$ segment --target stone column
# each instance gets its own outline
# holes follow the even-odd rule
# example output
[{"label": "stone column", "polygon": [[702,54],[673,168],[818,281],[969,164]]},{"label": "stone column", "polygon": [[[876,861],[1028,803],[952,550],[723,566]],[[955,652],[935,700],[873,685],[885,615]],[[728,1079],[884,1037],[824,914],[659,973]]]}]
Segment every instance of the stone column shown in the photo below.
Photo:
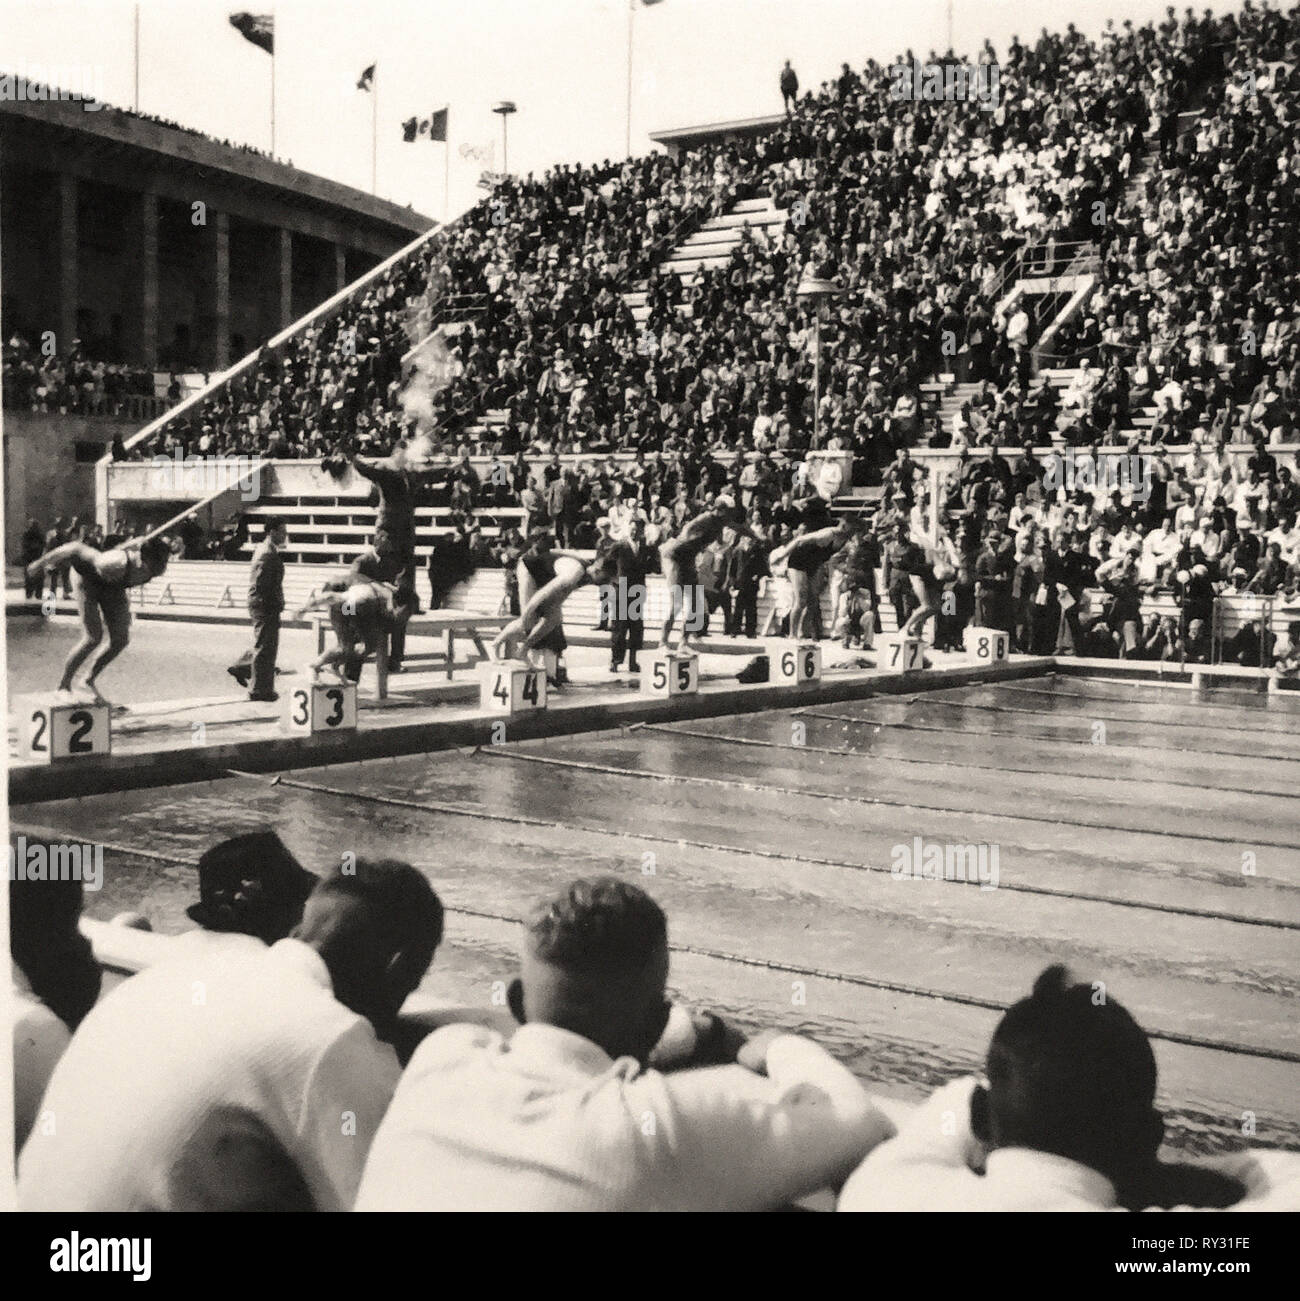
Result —
[{"label": "stone column", "polygon": [[79,304],[79,264],[78,251],[79,237],[78,206],[79,186],[77,176],[61,171],[59,178],[59,317],[56,345],[59,354],[68,353],[77,334],[77,312]]},{"label": "stone column", "polygon": [[141,301],[140,362],[147,367],[158,368],[158,318],[159,296],[158,261],[158,199],[156,194],[146,191],[140,194],[140,257],[139,264]]},{"label": "stone column", "polygon": [[215,331],[213,364],[215,369],[224,371],[230,364],[229,347],[230,325],[229,236],[229,214],[223,210],[215,213],[214,234],[214,303]]},{"label": "stone column", "polygon": [[278,328],[282,330],[288,327],[294,319],[292,301],[293,262],[292,239],[292,231],[282,228],[279,232],[279,280],[280,300]]},{"label": "stone column", "polygon": [[334,244],[335,264],[335,292],[340,292],[348,285],[346,247],[340,244]]}]

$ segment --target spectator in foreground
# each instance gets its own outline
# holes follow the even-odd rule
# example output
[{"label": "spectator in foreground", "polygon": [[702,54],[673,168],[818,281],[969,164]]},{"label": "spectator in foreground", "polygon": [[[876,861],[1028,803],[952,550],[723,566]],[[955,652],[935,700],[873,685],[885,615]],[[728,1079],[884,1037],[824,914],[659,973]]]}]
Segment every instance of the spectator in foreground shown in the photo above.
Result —
[{"label": "spectator in foreground", "polygon": [[1300,1155],[1267,1151],[1200,1164],[1163,1164],[1157,1160],[1164,1122],[1155,1107],[1156,1063],[1147,1036],[1130,1014],[1099,984],[1069,984],[1065,967],[1047,967],[1029,995],[1006,1011],[990,1042],[985,1082],[968,1077],[943,1086],[906,1121],[895,1138],[874,1150],[844,1186],[838,1209],[865,1211],[1077,1211],[1188,1206],[1224,1208],[1240,1202],[1242,1209],[1281,1209],[1300,1200]]},{"label": "spectator in foreground", "polygon": [[101,985],[101,971],[78,924],[83,902],[83,886],[80,880],[24,880],[13,877],[9,884],[10,928],[13,988],[12,1017],[14,1062],[14,1111],[15,1153],[19,1150],[36,1122],[45,1088],[76,1027],[95,1004]]},{"label": "spectator in foreground", "polygon": [[240,947],[166,961],[124,982],[103,999],[80,1027],[54,1073],[43,1104],[58,1118],[53,1133],[36,1130],[19,1160],[19,1204],[33,1210],[345,1210],[351,1207],[367,1151],[400,1074],[397,1055],[381,1037],[392,1032],[402,1002],[421,980],[442,934],[442,907],[423,875],[404,863],[358,859],[352,872],[335,871],[314,889],[295,934],[260,952]]},{"label": "spectator in foreground", "polygon": [[526,927],[519,978],[509,987],[510,1006],[521,1026],[509,1041],[490,1029],[464,1025],[447,1026],[426,1038],[410,1062],[372,1150],[356,1205],[358,1210],[752,1210],[776,1208],[839,1180],[859,1157],[894,1130],[851,1074],[816,1044],[789,1033],[762,1035],[739,1048],[736,1064],[664,1075],[645,1066],[669,1019],[665,991],[669,960],[666,919],[657,904],[639,888],[611,877],[578,881],[534,912]]}]

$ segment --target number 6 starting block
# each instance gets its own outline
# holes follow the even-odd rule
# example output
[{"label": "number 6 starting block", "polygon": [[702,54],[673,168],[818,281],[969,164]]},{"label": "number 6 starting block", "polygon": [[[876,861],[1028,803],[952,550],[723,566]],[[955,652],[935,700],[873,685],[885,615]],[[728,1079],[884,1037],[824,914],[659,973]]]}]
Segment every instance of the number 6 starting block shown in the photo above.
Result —
[{"label": "number 6 starting block", "polygon": [[822,652],[820,644],[814,641],[774,641],[768,645],[769,681],[800,685],[813,684],[820,681],[822,673]]},{"label": "number 6 starting block", "polygon": [[881,671],[909,673],[917,672],[925,669],[924,652],[924,642],[919,638],[895,634],[880,638],[877,643],[880,647],[877,666]]},{"label": "number 6 starting block", "polygon": [[692,654],[680,654],[669,652],[658,652],[651,657],[647,667],[642,670],[640,686],[642,693],[662,697],[668,697],[698,693],[699,673],[698,657]]},{"label": "number 6 starting block", "polygon": [[109,704],[74,700],[58,694],[19,696],[13,702],[8,737],[10,757],[23,761],[45,763],[111,753],[111,720]]},{"label": "number 6 starting block", "polygon": [[1009,636],[1005,631],[979,626],[968,626],[964,631],[964,643],[967,653],[981,663],[999,663],[1007,660],[1009,653]]},{"label": "number 6 starting block", "polygon": [[282,722],[285,729],[291,732],[308,735],[334,732],[355,731],[357,727],[357,689],[355,683],[308,682],[293,687],[288,693]]},{"label": "number 6 starting block", "polygon": [[546,709],[548,684],[546,670],[519,660],[486,662],[481,668],[480,689],[480,708],[486,712],[509,715]]}]

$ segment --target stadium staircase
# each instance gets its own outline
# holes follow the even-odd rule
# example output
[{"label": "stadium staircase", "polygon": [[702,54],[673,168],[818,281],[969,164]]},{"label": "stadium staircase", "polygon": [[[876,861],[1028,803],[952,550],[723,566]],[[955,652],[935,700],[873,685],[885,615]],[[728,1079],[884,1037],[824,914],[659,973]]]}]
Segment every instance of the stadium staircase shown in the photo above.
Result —
[{"label": "stadium staircase", "polygon": [[[700,271],[726,267],[735,249],[740,246],[746,230],[763,232],[773,238],[778,238],[786,223],[788,214],[775,206],[770,197],[765,196],[738,200],[722,215],[708,219],[692,234],[671,248],[659,266],[684,278],[687,284],[692,284]],[[622,296],[637,324],[641,325],[650,315],[646,300],[646,285],[643,280]],[[687,303],[678,309],[682,315],[689,316],[692,308]]]}]

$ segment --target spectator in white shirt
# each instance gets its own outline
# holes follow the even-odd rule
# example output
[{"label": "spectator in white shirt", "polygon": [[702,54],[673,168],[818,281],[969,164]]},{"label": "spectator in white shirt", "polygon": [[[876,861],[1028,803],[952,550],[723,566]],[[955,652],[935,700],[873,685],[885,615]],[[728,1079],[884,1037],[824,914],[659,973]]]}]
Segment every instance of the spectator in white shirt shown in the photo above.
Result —
[{"label": "spectator in white shirt", "polygon": [[[14,1060],[14,1104],[15,1154],[20,1149],[37,1118],[41,1099],[52,1073],[73,1031],[94,1005],[100,991],[101,973],[88,941],[79,930],[84,884],[79,880],[20,879],[15,875],[9,882],[10,941],[14,997],[11,1006]],[[22,852],[28,853],[36,843],[27,841]]]},{"label": "spectator in white shirt", "polygon": [[1290,1160],[1257,1163],[1246,1178],[1241,1157],[1231,1158],[1232,1170],[1208,1164],[1164,1164],[1157,1160],[1164,1122],[1155,1107],[1156,1063],[1145,1033],[1127,1011],[1099,984],[1069,984],[1065,968],[1053,965],[1040,975],[1030,996],[1010,1007],[995,1031],[987,1058],[987,1080],[961,1079],[942,1087],[902,1125],[897,1137],[875,1149],[845,1185],[839,1201],[840,1210],[985,1211],[1053,1211],[1232,1206],[1248,1194],[1243,1210],[1287,1184],[1296,1192],[1298,1159],[1290,1154],[1261,1154]]},{"label": "spectator in white shirt", "polygon": [[508,1002],[522,1026],[509,1041],[491,1030],[462,1025],[436,1031],[416,1050],[373,1145],[356,1205],[358,1210],[754,1210],[780,1207],[823,1187],[836,1186],[864,1153],[894,1130],[852,1075],[815,1044],[792,1034],[763,1035],[715,1057],[740,1063],[664,1074],[645,1066],[670,1014],[665,992],[669,960],[666,919],[656,903],[635,885],[611,878],[578,881],[535,912],[526,927],[520,977],[509,987]]},{"label": "spectator in white shirt", "polygon": [[20,1156],[19,1205],[26,1209],[65,1212],[143,1210],[345,1210],[351,1207],[369,1146],[401,1073],[397,1055],[376,1033],[392,1034],[400,1007],[426,971],[442,933],[442,907],[425,878],[406,863],[362,860],[325,878],[312,893],[294,936],[259,951],[243,945],[165,961],[118,985],[86,1018],[54,1071],[36,1128]]}]

